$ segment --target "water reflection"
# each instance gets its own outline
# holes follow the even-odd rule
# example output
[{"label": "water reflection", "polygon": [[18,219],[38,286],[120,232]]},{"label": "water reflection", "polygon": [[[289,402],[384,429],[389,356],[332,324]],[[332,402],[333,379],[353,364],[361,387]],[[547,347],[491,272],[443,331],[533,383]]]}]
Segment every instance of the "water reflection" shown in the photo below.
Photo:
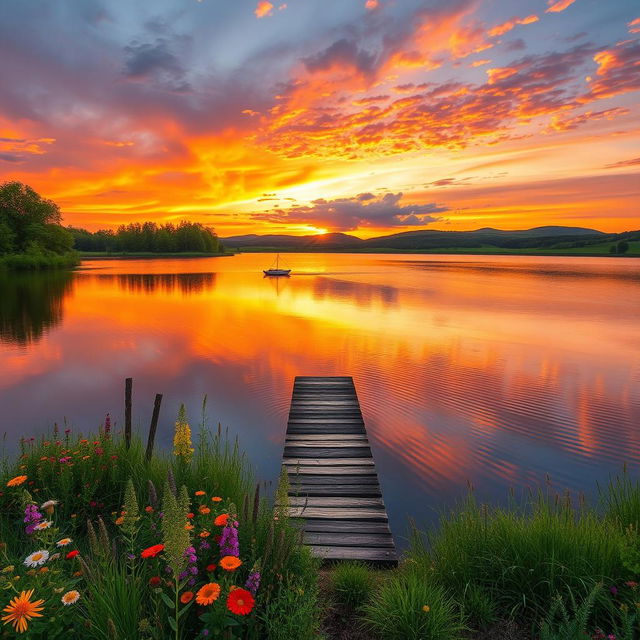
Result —
[{"label": "water reflection", "polygon": [[72,273],[67,271],[57,271],[45,273],[8,273],[0,271],[0,342],[14,343],[21,346],[25,346],[41,338],[46,331],[60,323],[63,316],[63,297],[72,291]]},{"label": "water reflection", "polygon": [[[636,321],[640,300],[638,260],[542,259],[450,257],[450,265],[443,258],[316,255],[292,255],[296,273],[286,281],[263,279],[262,268],[272,260],[264,255],[244,255],[222,260],[97,262],[78,274],[64,301],[64,322],[28,350],[0,349],[0,428],[13,435],[36,432],[65,416],[81,429],[98,423],[106,412],[121,412],[123,377],[134,377],[134,415],[142,427],[148,423],[155,392],[165,393],[158,438],[168,444],[178,403],[186,402],[194,415],[207,392],[212,416],[238,433],[262,479],[277,477],[294,375],[353,375],[361,401],[393,527],[401,532],[408,513],[424,520],[462,494],[470,480],[484,496],[496,500],[506,495],[506,487],[535,484],[549,472],[559,487],[589,489],[626,461],[635,469],[640,459],[640,324]],[[555,270],[572,276],[556,277]]]}]

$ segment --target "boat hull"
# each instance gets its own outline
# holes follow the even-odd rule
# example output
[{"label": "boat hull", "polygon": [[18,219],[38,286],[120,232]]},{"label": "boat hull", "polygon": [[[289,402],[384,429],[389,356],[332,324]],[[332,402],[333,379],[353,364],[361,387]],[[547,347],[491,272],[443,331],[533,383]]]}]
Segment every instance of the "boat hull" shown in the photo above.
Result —
[{"label": "boat hull", "polygon": [[291,270],[277,269],[267,269],[269,270],[264,270],[263,273],[267,276],[289,276]]}]

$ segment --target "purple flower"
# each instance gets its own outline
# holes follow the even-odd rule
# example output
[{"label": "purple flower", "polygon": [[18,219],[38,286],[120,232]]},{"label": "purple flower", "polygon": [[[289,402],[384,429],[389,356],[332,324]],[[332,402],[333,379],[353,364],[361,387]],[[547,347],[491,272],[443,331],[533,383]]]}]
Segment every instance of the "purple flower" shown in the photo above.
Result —
[{"label": "purple flower", "polygon": [[59,463],[64,464],[66,464],[70,462],[71,458],[70,456],[66,456],[59,459]]},{"label": "purple flower", "polygon": [[236,528],[232,526],[224,526],[219,544],[220,548],[220,552],[222,556],[232,556],[239,557],[239,551],[238,532]]},{"label": "purple flower", "polygon": [[43,517],[41,513],[38,511],[38,507],[33,504],[29,504],[25,509],[24,523],[28,525],[25,528],[25,533],[30,536],[35,530],[36,525],[41,521]]},{"label": "purple flower", "polygon": [[196,582],[197,581],[193,578],[191,578],[188,582],[187,584],[190,586],[194,586]]},{"label": "purple flower", "polygon": [[259,571],[252,571],[249,575],[245,584],[245,588],[249,591],[255,596],[258,589],[260,585],[260,581],[261,575]]},{"label": "purple flower", "polygon": [[190,574],[195,576],[196,575],[198,574],[198,570],[196,566],[193,566],[189,568],[189,570]]},{"label": "purple flower", "polygon": [[618,592],[618,590],[616,586],[611,586],[609,589],[611,594],[614,596],[616,596]]},{"label": "purple flower", "polygon": [[202,632],[203,637],[204,636],[208,636],[209,635],[209,631],[206,629],[205,628]]}]

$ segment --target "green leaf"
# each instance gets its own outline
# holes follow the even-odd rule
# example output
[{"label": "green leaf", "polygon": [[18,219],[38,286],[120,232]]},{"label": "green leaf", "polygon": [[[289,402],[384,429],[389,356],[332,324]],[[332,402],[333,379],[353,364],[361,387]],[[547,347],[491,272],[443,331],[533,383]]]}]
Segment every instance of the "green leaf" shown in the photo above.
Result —
[{"label": "green leaf", "polygon": [[164,593],[161,593],[161,597],[164,603],[171,609],[175,609],[175,603],[168,597],[166,593],[162,592]]},{"label": "green leaf", "polygon": [[168,617],[168,621],[170,626],[174,632],[177,632],[177,624],[176,620],[172,617]]},{"label": "green leaf", "polygon": [[185,606],[181,609],[179,611],[177,615],[177,619],[180,619],[189,609],[192,605],[194,601],[195,600],[192,600]]}]

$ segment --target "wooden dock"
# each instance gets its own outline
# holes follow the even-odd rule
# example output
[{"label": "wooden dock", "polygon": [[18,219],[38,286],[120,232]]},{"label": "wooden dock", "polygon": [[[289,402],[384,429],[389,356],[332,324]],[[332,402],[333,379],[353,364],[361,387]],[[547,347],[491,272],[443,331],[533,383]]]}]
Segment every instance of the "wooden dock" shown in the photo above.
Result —
[{"label": "wooden dock", "polygon": [[290,482],[289,501],[291,517],[303,520],[305,543],[310,546],[314,554],[328,561],[341,560],[358,560],[381,564],[397,564],[396,550],[388,525],[388,518],[352,377],[315,377],[299,376],[295,378],[283,456],[283,464],[286,468]]}]

